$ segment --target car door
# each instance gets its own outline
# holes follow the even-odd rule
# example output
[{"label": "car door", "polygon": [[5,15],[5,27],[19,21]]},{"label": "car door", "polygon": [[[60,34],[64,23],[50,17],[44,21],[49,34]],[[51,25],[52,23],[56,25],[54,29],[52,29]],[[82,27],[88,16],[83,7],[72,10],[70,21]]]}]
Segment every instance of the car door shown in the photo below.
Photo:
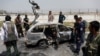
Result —
[{"label": "car door", "polygon": [[65,26],[61,24],[58,25],[58,29],[60,37],[60,38],[62,41],[67,40],[69,40],[71,36],[70,37],[71,33],[71,30]]},{"label": "car door", "polygon": [[40,25],[33,27],[30,31],[30,33],[28,33],[28,39],[31,40],[37,41],[44,38],[45,36],[43,32],[44,30],[44,25]]}]

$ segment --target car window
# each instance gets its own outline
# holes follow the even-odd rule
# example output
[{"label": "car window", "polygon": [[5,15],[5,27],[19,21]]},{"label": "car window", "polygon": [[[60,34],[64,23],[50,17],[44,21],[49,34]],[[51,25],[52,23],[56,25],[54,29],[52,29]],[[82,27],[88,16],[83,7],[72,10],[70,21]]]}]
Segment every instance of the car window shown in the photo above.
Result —
[{"label": "car window", "polygon": [[45,30],[52,29],[56,29],[56,25],[52,24],[50,25],[45,25]]},{"label": "car window", "polygon": [[36,26],[36,27],[32,29],[32,33],[44,32],[43,31],[44,29],[44,25],[38,25],[40,26]]},{"label": "car window", "polygon": [[50,36],[54,35],[57,31],[56,27],[57,29],[56,25],[57,26],[56,24],[52,24],[50,25],[46,25],[45,28],[44,33],[47,37]]},{"label": "car window", "polygon": [[58,25],[59,30],[60,32],[63,31],[68,31],[69,30],[66,26],[62,25]]},{"label": "car window", "polygon": [[56,28],[56,24],[52,24],[50,25],[45,25],[46,28],[50,27],[51,28]]}]

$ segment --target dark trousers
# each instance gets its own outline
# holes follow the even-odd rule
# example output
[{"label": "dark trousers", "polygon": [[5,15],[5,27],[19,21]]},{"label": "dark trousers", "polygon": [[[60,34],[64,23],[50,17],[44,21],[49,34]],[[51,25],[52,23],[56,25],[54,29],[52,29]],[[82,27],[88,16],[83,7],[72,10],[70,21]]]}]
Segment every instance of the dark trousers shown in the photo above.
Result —
[{"label": "dark trousers", "polygon": [[76,35],[75,40],[76,38],[75,42],[76,40],[76,48],[75,52],[79,54],[81,45],[82,45],[82,39],[83,41],[82,34],[78,33],[80,34],[74,34]]},{"label": "dark trousers", "polygon": [[5,42],[5,44],[7,51],[7,56],[11,56],[11,47],[15,48],[14,49],[14,52],[15,56],[19,55],[18,54],[17,43],[17,41],[16,40],[12,41]]},{"label": "dark trousers", "polygon": [[82,41],[83,44],[85,40],[85,31],[82,35],[81,41]]},{"label": "dark trousers", "polygon": [[[98,56],[99,52],[97,55],[97,50],[93,49],[89,49],[88,47],[84,47],[82,48],[83,54],[83,56]],[[90,53],[90,51],[91,51],[91,52]],[[100,55],[99,54],[99,56],[100,56]]]},{"label": "dark trousers", "polygon": [[71,40],[70,38],[69,43],[76,43],[76,37],[74,32],[72,30],[71,36]]},{"label": "dark trousers", "polygon": [[25,31],[28,31],[29,27],[29,24],[25,24],[24,22],[24,25]]},{"label": "dark trousers", "polygon": [[76,48],[75,52],[78,53],[80,52],[81,42],[80,41],[76,41]]},{"label": "dark trousers", "polygon": [[53,43],[52,44],[54,45],[54,49],[56,49],[57,51],[59,44],[58,39],[59,38],[54,36],[52,37]]},{"label": "dark trousers", "polygon": [[[18,34],[19,38],[20,37],[22,36],[23,37],[24,36],[22,28],[23,27],[19,24],[20,25],[16,25]],[[21,33],[21,36],[20,35]]]},{"label": "dark trousers", "polygon": [[100,56],[100,46],[98,46],[97,51],[97,56]]},{"label": "dark trousers", "polygon": [[59,23],[63,24],[63,21],[59,21]]},{"label": "dark trousers", "polygon": [[88,56],[87,52],[88,54],[88,48],[86,47],[82,47],[83,56]]}]

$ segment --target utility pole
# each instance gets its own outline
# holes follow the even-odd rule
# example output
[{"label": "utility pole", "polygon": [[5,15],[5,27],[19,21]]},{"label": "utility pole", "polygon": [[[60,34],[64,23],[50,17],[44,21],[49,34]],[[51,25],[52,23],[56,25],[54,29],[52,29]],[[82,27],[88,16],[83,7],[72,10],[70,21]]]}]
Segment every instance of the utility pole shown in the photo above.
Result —
[{"label": "utility pole", "polygon": [[70,10],[70,16],[72,13],[70,8]]},{"label": "utility pole", "polygon": [[96,13],[98,16],[98,9],[96,9]]},{"label": "utility pole", "polygon": [[88,8],[88,15],[90,11],[89,10]]},{"label": "utility pole", "polygon": [[79,15],[80,13],[80,8],[79,10]]}]

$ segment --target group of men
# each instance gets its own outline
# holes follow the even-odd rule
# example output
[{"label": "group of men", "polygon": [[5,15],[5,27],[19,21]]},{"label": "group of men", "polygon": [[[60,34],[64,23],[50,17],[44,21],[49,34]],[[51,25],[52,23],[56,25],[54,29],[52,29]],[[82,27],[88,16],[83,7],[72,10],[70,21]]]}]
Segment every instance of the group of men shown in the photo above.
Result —
[{"label": "group of men", "polygon": [[[13,56],[19,56],[20,52],[18,50],[17,45],[17,41],[19,37],[24,37],[22,26],[21,17],[20,19],[20,15],[19,13],[15,20],[15,25],[11,20],[11,16],[7,15],[5,18],[5,20],[2,27],[2,36],[1,36],[4,41],[5,47],[6,45],[7,52],[7,56],[11,56],[11,48],[13,45],[13,47],[15,51],[14,53],[16,54]],[[86,44],[83,48],[82,46],[83,56],[100,56],[100,31],[99,33],[100,27],[100,22],[96,21],[93,21],[89,23],[89,32],[90,32],[88,36],[86,42]],[[78,17],[76,14],[74,17],[75,21],[73,30],[74,34],[72,35],[74,35],[71,40],[74,41],[75,45],[76,43],[76,50],[75,48],[74,53],[79,54],[81,47],[82,44],[84,43],[85,39],[86,21],[82,21],[82,17]],[[35,16],[35,18],[32,22],[32,24],[34,24],[36,20],[39,16],[39,15],[36,10],[40,9],[40,8],[37,3],[33,2],[35,1],[31,2],[30,0],[29,1],[33,6],[32,5],[33,12]],[[25,15],[24,22],[24,27],[26,32],[28,31],[29,27],[29,21],[27,15]],[[63,20],[64,21],[66,17],[61,13],[63,12],[60,12],[59,17],[59,18],[58,22],[63,24]],[[48,21],[53,21],[53,18],[52,11],[49,11]],[[54,35],[51,36],[55,37],[56,34],[54,32]],[[47,35],[47,33],[52,34],[48,32],[44,33]]]},{"label": "group of men", "polygon": [[[64,14],[63,15],[62,11],[60,11],[58,21],[59,23],[63,24],[63,22],[66,18]],[[54,14],[53,16],[52,11],[49,11],[48,18],[48,22],[53,22],[54,18]]]},{"label": "group of men", "polygon": [[[28,19],[27,15],[25,15],[25,18],[23,19],[23,23],[22,23],[22,20],[21,20],[20,14],[17,15],[17,17],[15,18],[15,21],[13,22],[11,21],[11,16],[10,15],[7,15],[5,16],[5,21],[3,22],[3,25],[2,25],[1,32],[2,32],[2,36],[1,36],[3,41],[4,40],[4,44],[6,46],[6,49],[7,49],[7,56],[11,56],[11,48],[13,46],[15,55],[14,56],[19,56],[20,52],[18,51],[18,48],[17,48],[17,42],[19,37],[20,38],[20,37],[24,37],[24,33],[23,33],[23,27],[25,28],[25,32],[27,32],[29,28],[30,24],[29,24],[29,19]],[[55,36],[56,34],[52,34],[52,36]],[[22,27],[22,24],[23,24],[23,27]],[[57,41],[54,39],[54,41]],[[24,24],[23,23],[24,23]]]},{"label": "group of men", "polygon": [[[9,53],[6,55],[10,56],[11,54],[11,49],[10,51],[11,46],[13,46],[15,50],[16,55],[18,56],[19,53],[17,47],[17,41],[20,36],[20,33],[23,37],[24,35],[22,31],[21,33],[22,29],[21,25],[22,23],[21,24],[19,17],[20,19],[20,15],[17,16],[15,20],[15,25],[11,20],[11,18],[8,14],[5,18],[5,20],[2,27],[3,31],[2,38],[3,36],[4,43],[7,49],[7,53]],[[90,21],[89,28],[89,32],[90,32],[88,36],[86,41],[86,45],[82,48],[83,52],[83,55],[86,56],[86,55],[88,56],[92,55],[90,56],[96,55],[100,56],[99,51],[100,53],[99,49],[100,51],[100,31],[99,33],[100,27],[100,23],[97,21],[92,21],[91,23]],[[83,23],[86,21],[82,21],[82,17],[78,17],[76,14],[74,17],[75,21],[73,30],[74,34],[74,41],[75,39],[74,43],[76,44],[76,48],[74,52],[78,54],[79,54],[81,47],[82,43],[84,43],[85,39],[84,34],[85,36],[86,23]],[[26,31],[30,28],[29,27],[28,25],[27,27],[27,24],[28,20],[26,20],[24,27],[27,28],[28,28],[27,30],[26,28]],[[25,15],[24,21],[26,17],[27,19],[27,15]]]},{"label": "group of men", "polygon": [[[86,21],[82,20],[82,17],[78,17],[78,15],[74,15],[74,17],[75,21],[74,26],[72,34],[73,32],[72,37],[72,38],[70,42],[74,43],[76,47],[74,51],[72,51],[76,54],[74,55],[79,55],[80,50],[82,47],[83,55],[84,56],[100,56],[100,30],[99,32],[100,28],[100,22],[96,21],[93,21],[89,23],[89,27],[88,27],[90,34],[89,32],[88,36],[86,40],[86,43],[84,44],[86,44],[83,48],[82,45],[85,41],[85,33],[87,26],[86,28],[87,24]],[[74,35],[74,36],[73,37],[73,35]]]},{"label": "group of men", "polygon": [[71,42],[76,44],[76,49],[75,47],[74,53],[79,54],[81,45],[84,43],[85,35],[86,24],[88,24],[86,22],[82,20],[82,17],[78,17],[78,15],[74,15],[75,23],[74,22],[74,27],[72,33],[71,37],[72,36],[70,43]]}]

